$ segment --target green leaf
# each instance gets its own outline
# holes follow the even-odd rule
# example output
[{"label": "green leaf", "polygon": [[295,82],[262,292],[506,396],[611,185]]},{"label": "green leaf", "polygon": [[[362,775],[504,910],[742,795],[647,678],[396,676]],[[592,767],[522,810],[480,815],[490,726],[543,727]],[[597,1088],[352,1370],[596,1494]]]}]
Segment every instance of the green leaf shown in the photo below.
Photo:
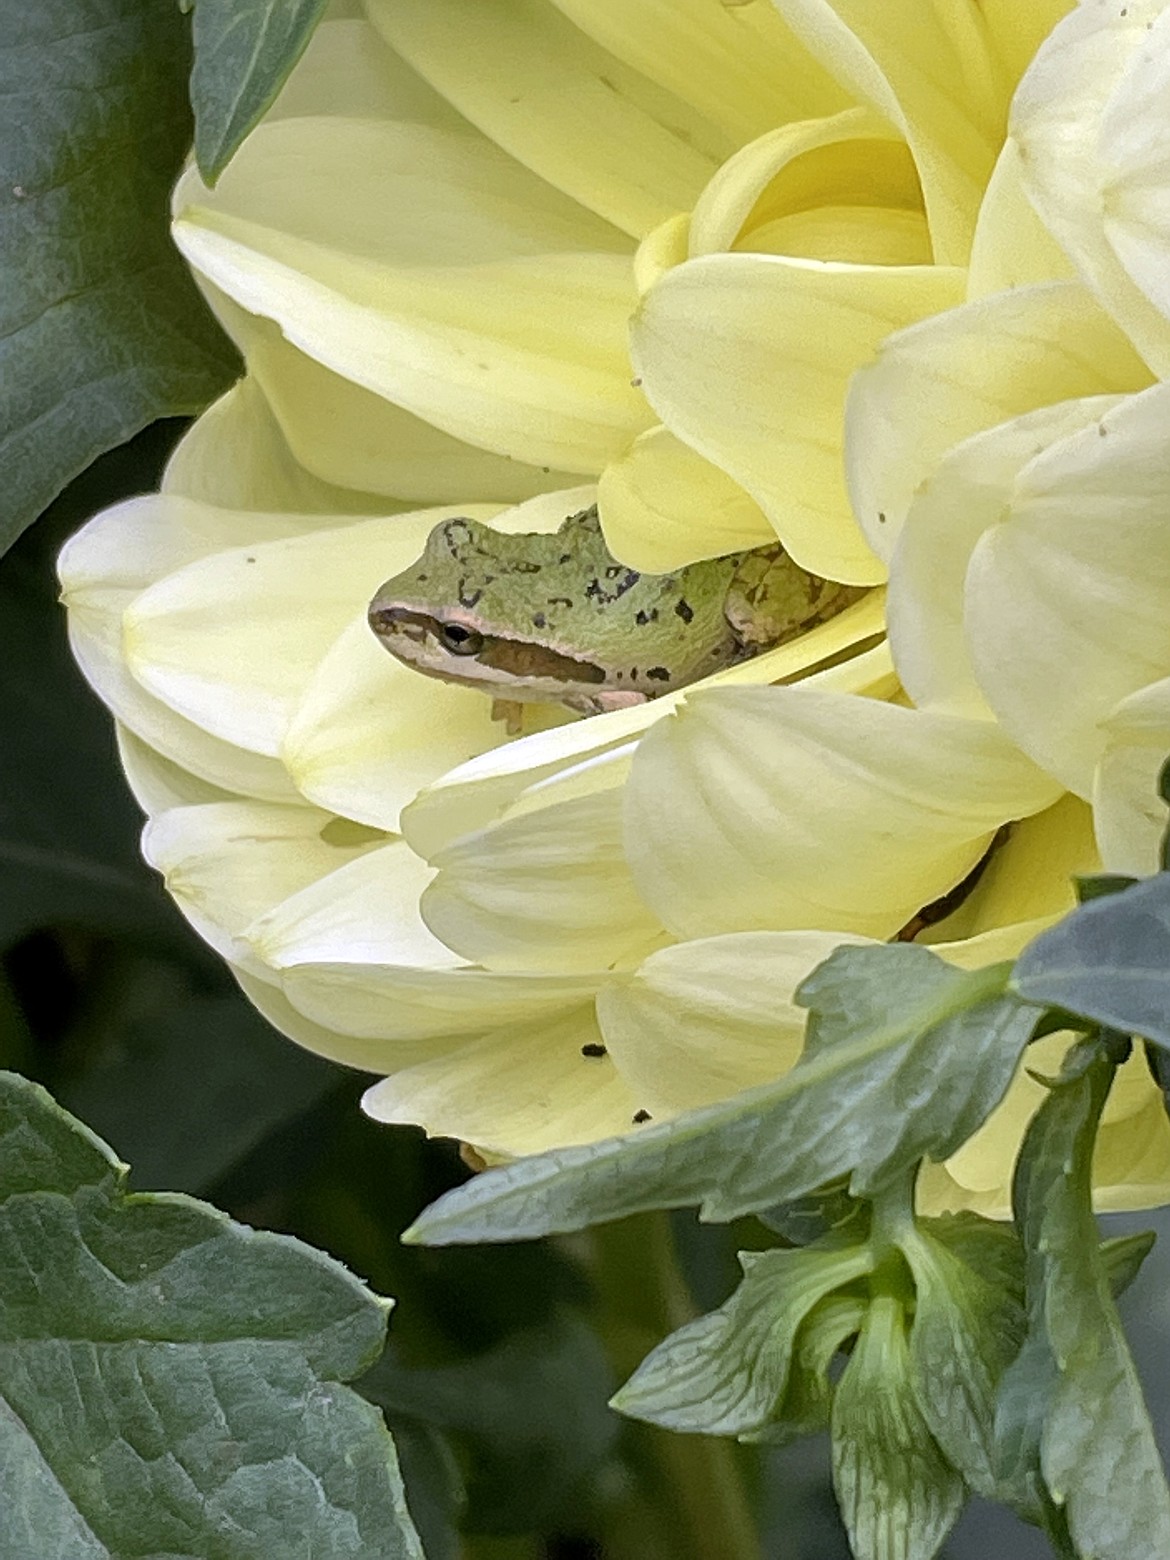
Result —
[{"label": "green leaf", "polygon": [[464,1526],[475,1532],[531,1532],[554,1522],[577,1487],[612,1451],[620,1423],[606,1406],[613,1381],[606,1354],[596,1334],[579,1317],[564,1309],[539,1327],[520,1329],[494,1348],[453,1364],[428,1368],[406,1367],[390,1349],[361,1382],[362,1391],[384,1408],[392,1423],[410,1421],[442,1432],[462,1450],[467,1506]]},{"label": "green leaf", "polygon": [[1051,1359],[1049,1390],[1036,1396],[1048,1401],[1040,1432],[1039,1465],[1054,1505],[1062,1508],[1075,1552],[1093,1560],[1132,1560],[1135,1555],[1170,1555],[1170,1498],[1138,1380],[1110,1290],[1110,1273],[1098,1245],[1091,1203],[1091,1163],[1098,1122],[1115,1070],[1100,1047],[1084,1046],[1074,1057],[1029,1126],[1018,1163],[1015,1193],[1017,1220],[1026,1247],[1033,1377],[1042,1377],[1042,1338]]},{"label": "green leaf", "polygon": [[1160,873],[1118,895],[1086,902],[1030,944],[1016,963],[1010,986],[1023,997],[1040,1004],[1065,1008],[1128,1034],[1138,1034],[1162,1046],[1170,1047],[1170,873]]},{"label": "green leaf", "polygon": [[835,1387],[830,1374],[833,1363],[847,1342],[861,1331],[868,1307],[868,1298],[837,1291],[826,1296],[809,1312],[800,1325],[792,1354],[788,1383],[774,1418],[757,1432],[741,1435],[741,1440],[771,1445],[783,1444],[829,1428]]},{"label": "green leaf", "polygon": [[0,258],[5,276],[0,323],[0,551],[91,461],[160,416],[198,411],[231,380],[235,359],[168,238],[168,194],[191,136],[185,86],[189,56],[187,28],[176,7],[153,0],[3,0],[0,52]]},{"label": "green leaf", "polygon": [[611,1402],[619,1411],[669,1429],[716,1435],[739,1435],[761,1430],[774,1417],[785,1390],[797,1333],[807,1313],[825,1296],[871,1271],[874,1259],[866,1246],[827,1243],[791,1251],[744,1252],[739,1255],[745,1276],[725,1305],[676,1331],[649,1354]]},{"label": "green leaf", "polygon": [[428,1244],[515,1239],[574,1229],[639,1211],[695,1203],[706,1220],[726,1220],[794,1199],[852,1171],[854,1191],[863,1191],[893,1167],[911,1164],[924,1155],[944,1159],[976,1128],[1005,1093],[1036,1020],[1036,1010],[1001,992],[1008,966],[972,972],[956,970],[920,946],[899,945],[840,949],[804,983],[800,996],[815,1006],[809,1041],[797,1066],[775,1082],[622,1138],[532,1157],[477,1177],[430,1207],[403,1238]]},{"label": "green leaf", "polygon": [[935,1440],[918,1403],[913,1383],[901,1303],[881,1294],[872,1301],[856,1345],[835,1392],[832,1411],[834,1486],[856,1560],[933,1560],[965,1502],[965,1485]]},{"label": "green leaf", "polygon": [[328,4],[328,0],[196,0],[193,22],[195,57],[189,86],[195,116],[195,152],[201,175],[212,185],[246,136],[268,108],[307,45]]},{"label": "green leaf", "polygon": [[382,1347],[388,1306],[330,1259],[290,1238],[252,1232],[208,1206],[179,1195],[126,1195],[121,1168],[105,1145],[32,1083],[7,1073],[0,1077],[0,1431],[6,1490],[0,1509],[0,1554],[62,1560],[137,1555],[198,1555],[209,1560],[255,1560],[311,1554],[325,1560],[422,1560],[406,1510],[391,1441],[375,1410],[340,1382],[365,1368]]},{"label": "green leaf", "polygon": [[[914,1276],[917,1303],[909,1341],[910,1368],[917,1402],[936,1441],[970,1485],[984,1495],[994,1495],[995,1401],[999,1381],[1019,1350],[1026,1328],[1018,1270],[1006,1286],[992,1268],[986,1271],[963,1260],[923,1225],[905,1236],[900,1245]],[[1015,1268],[1021,1268],[1019,1248],[1010,1232],[1004,1231],[1005,1244],[1015,1248]]]}]

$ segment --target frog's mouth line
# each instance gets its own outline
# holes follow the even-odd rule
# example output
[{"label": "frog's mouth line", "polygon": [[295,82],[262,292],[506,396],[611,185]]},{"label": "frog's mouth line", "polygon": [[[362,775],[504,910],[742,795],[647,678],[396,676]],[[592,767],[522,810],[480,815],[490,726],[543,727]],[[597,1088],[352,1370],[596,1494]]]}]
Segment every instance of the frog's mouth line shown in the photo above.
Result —
[{"label": "frog's mouth line", "polygon": [[[483,645],[472,654],[463,653],[465,659],[519,680],[548,679],[554,683],[596,685],[605,682],[605,670],[594,663],[564,654],[548,646],[518,638],[477,634]],[[429,641],[439,644],[445,620],[408,608],[391,606],[370,609],[369,618],[371,628],[394,654],[393,639],[400,637],[420,646]],[[458,653],[445,646],[445,655],[452,656]],[[450,674],[454,679],[458,674],[452,665]]]}]

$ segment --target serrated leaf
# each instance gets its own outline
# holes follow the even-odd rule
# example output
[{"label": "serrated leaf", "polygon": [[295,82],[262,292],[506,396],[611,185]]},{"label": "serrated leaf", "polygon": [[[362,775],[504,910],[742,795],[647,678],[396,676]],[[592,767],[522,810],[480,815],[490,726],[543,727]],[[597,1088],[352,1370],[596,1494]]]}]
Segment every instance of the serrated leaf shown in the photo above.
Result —
[{"label": "serrated leaf", "polygon": [[834,1395],[832,1420],[834,1487],[856,1560],[933,1560],[964,1504],[965,1485],[934,1439],[914,1393],[901,1304],[889,1296],[877,1296],[870,1305],[861,1333]]},{"label": "serrated leaf", "polygon": [[1109,1270],[1099,1248],[1091,1201],[1091,1162],[1097,1127],[1114,1071],[1103,1051],[1083,1048],[1031,1122],[1020,1154],[1015,1191],[1018,1224],[1026,1246],[1032,1355],[1042,1363],[1041,1334],[1048,1348],[1053,1370],[1040,1434],[1039,1463],[1046,1487],[1064,1515],[1075,1551],[1094,1560],[1131,1560],[1135,1555],[1170,1555],[1170,1498],[1146,1408],[1110,1289]]},{"label": "serrated leaf", "polygon": [[50,1560],[103,1560],[132,1555],[200,1556],[202,1560],[264,1560],[311,1555],[326,1560],[422,1560],[406,1510],[392,1444],[376,1411],[340,1383],[365,1368],[381,1348],[388,1306],[332,1260],[290,1238],[249,1231],[209,1206],[179,1195],[126,1195],[123,1170],[103,1143],[29,1081],[2,1073],[0,1089],[0,1453],[5,1468],[6,1498],[0,1506],[0,1554]]},{"label": "serrated leaf", "polygon": [[934,1437],[952,1463],[971,1486],[989,1497],[994,1494],[994,1424],[996,1393],[1000,1379],[1017,1354],[1025,1332],[1025,1315],[1020,1292],[990,1279],[920,1227],[901,1244],[915,1280],[916,1306],[909,1341],[910,1368],[918,1404]]},{"label": "serrated leaf", "polygon": [[211,185],[274,99],[305,48],[329,0],[195,0],[193,23],[195,55],[190,82],[191,101],[195,114],[195,152],[201,175]]},{"label": "serrated leaf", "polygon": [[175,7],[152,0],[3,0],[0,51],[0,259],[5,277],[0,317],[0,546],[3,550],[69,481],[96,457],[159,417],[197,411],[226,386],[235,371],[235,355],[215,325],[168,236],[168,196],[191,135],[185,85],[189,53],[186,25]]},{"label": "serrated leaf", "polygon": [[1160,873],[1117,895],[1086,902],[1030,944],[1017,961],[1010,984],[1014,990],[1030,1001],[1066,1009],[1125,1033],[1140,1035],[1163,1047],[1170,1047],[1170,873]]},{"label": "serrated leaf", "polygon": [[904,945],[840,949],[801,988],[816,1005],[817,1037],[795,1067],[779,1080],[633,1135],[544,1154],[486,1173],[434,1203],[403,1238],[427,1244],[509,1240],[577,1229],[587,1224],[655,1208],[699,1204],[703,1219],[726,1220],[796,1198],[852,1172],[854,1189],[862,1191],[891,1169],[927,1155],[943,1159],[976,1128],[1005,1093],[1036,1020],[1036,1010],[1001,992],[1007,966],[972,972],[954,970],[924,948]]},{"label": "serrated leaf", "polygon": [[611,1402],[620,1412],[675,1430],[717,1435],[743,1435],[762,1429],[775,1414],[786,1387],[795,1339],[804,1317],[823,1297],[869,1272],[874,1262],[867,1246],[835,1246],[827,1243],[794,1251],[777,1250],[739,1255],[745,1276],[726,1304],[676,1331],[646,1357]]}]

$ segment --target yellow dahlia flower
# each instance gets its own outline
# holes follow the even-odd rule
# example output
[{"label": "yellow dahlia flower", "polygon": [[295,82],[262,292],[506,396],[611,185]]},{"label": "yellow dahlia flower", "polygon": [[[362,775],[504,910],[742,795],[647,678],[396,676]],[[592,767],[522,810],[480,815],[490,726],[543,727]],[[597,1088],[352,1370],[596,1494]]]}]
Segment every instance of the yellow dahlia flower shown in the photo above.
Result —
[{"label": "yellow dahlia flower", "polygon": [[[910,623],[959,666],[961,559],[894,566],[900,682],[885,644],[881,589],[795,641],[657,702],[569,723],[557,713],[509,743],[480,693],[423,679],[384,654],[364,623],[370,594],[417,555],[436,520],[460,512],[512,531],[547,530],[597,497],[610,548],[633,566],[656,571],[776,539],[813,572],[877,588],[912,525],[911,498],[959,440],[1049,401],[1139,390],[1152,376],[1124,330],[1097,304],[1027,203],[1020,151],[1004,137],[1012,91],[1065,5],[844,0],[372,0],[326,21],[275,107],[211,191],[189,172],[175,193],[175,237],[245,357],[249,374],[181,443],[159,494],[100,515],[67,549],[61,565],[77,657],[119,721],[125,766],[149,818],[144,847],[181,907],[275,1024],[307,1046],[383,1075],[368,1108],[506,1154],[606,1136],[775,1075],[796,1055],[792,987],[840,941],[890,937],[968,876],[1005,822],[1019,820],[964,903],[930,934],[960,963],[1009,955],[1070,903],[1068,872],[1098,865],[1089,808],[987,692],[949,702],[915,682]],[[1137,1068],[1111,1104],[1120,1125],[1098,1158],[1104,1201],[1143,1201],[1170,1183],[1170,1135]],[[1013,1150],[1030,1107],[1027,1082],[924,1191],[930,1204],[1003,1210]],[[952,329],[927,370],[915,380],[900,368],[907,344]],[[1028,306],[1037,269],[1051,331],[1039,338]]]}]

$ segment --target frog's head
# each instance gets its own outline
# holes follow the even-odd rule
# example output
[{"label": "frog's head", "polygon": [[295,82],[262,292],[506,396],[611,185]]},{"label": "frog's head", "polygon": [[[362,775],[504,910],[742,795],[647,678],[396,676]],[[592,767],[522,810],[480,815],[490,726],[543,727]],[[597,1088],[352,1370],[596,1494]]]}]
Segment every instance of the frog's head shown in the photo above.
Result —
[{"label": "frog's head", "polygon": [[595,508],[569,518],[557,533],[508,535],[464,517],[451,518],[435,526],[418,561],[380,586],[369,607],[369,624],[385,648],[400,660],[427,675],[478,689],[508,701],[565,701],[577,694],[585,696],[607,681],[604,665],[596,658],[597,634],[582,636],[576,630],[581,616],[597,618],[582,594],[590,551],[603,546]]}]

